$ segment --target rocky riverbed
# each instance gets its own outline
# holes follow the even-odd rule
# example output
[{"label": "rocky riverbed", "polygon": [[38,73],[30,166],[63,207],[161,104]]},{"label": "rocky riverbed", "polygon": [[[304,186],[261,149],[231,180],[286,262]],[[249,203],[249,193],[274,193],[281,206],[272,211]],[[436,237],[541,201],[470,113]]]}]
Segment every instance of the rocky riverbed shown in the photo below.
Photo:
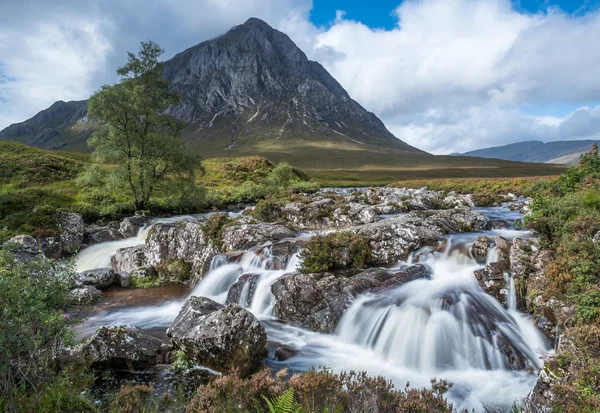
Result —
[{"label": "rocky riverbed", "polygon": [[[227,373],[250,374],[263,362],[275,369],[289,367],[296,371],[324,365],[335,370],[364,370],[373,375],[383,375],[399,385],[427,386],[432,377],[447,379],[455,384],[448,396],[458,407],[480,410],[485,406],[508,409],[516,399],[527,397],[535,386],[542,359],[557,345],[559,320],[571,310],[562,303],[543,296],[537,287],[552,256],[531,233],[513,229],[513,222],[527,212],[526,201],[507,196],[507,204],[477,209],[469,195],[400,188],[357,188],[298,195],[288,203],[275,205],[266,216],[247,208],[242,212],[161,218],[139,215],[103,226],[87,225],[76,214],[64,214],[60,236],[53,240],[19,236],[12,240],[23,260],[43,254],[52,259],[75,254],[78,271],[71,293],[88,317],[78,330],[83,342],[75,347],[62,349],[60,360],[90,364],[101,370],[148,371],[171,363],[179,351],[208,376]],[[369,245],[368,268],[333,269],[316,273],[299,273],[302,254],[311,236],[335,232],[354,233]]]}]

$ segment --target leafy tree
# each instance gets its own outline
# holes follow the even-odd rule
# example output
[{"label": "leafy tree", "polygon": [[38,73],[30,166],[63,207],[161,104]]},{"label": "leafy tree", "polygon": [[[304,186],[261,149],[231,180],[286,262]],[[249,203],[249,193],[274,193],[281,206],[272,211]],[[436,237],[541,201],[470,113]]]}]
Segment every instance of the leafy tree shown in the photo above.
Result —
[{"label": "leafy tree", "polygon": [[88,104],[89,114],[99,119],[102,126],[93,136],[89,143],[95,148],[94,155],[98,161],[110,162],[116,165],[108,174],[107,183],[110,188],[129,188],[136,210],[144,209],[153,195],[160,187],[173,187],[165,181],[180,183],[193,181],[195,167],[199,166],[198,158],[186,151],[181,138],[178,133],[182,125],[165,112],[168,107],[178,103],[179,99],[177,95],[169,91],[168,84],[162,77],[162,64],[157,60],[164,51],[156,44],[150,41],[142,43],[138,54],[128,53],[128,63],[116,71],[121,77],[120,83],[110,86],[103,86],[101,90],[92,96]]}]

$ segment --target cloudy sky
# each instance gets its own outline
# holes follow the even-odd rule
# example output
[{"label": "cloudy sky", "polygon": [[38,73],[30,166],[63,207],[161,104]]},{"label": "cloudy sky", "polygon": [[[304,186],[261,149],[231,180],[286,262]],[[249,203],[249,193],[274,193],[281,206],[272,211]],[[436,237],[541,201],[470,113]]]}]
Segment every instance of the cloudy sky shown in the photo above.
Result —
[{"label": "cloudy sky", "polygon": [[166,49],[165,59],[202,41],[219,35],[250,17],[258,17],[288,34],[311,59],[320,61],[357,101],[378,115],[398,138],[437,155],[526,140],[600,139],[600,2],[581,0],[369,0],[54,0],[2,0],[0,6],[0,129],[12,123],[24,120],[58,100],[78,100],[87,98],[102,85],[116,81],[115,69],[124,63],[127,51],[136,51],[141,40],[152,39]]}]

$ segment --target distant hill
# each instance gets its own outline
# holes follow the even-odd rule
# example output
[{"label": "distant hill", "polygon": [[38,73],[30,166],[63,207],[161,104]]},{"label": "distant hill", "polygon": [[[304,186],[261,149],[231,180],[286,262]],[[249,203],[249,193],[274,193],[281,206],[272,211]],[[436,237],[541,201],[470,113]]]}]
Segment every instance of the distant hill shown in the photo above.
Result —
[{"label": "distant hill", "polygon": [[452,156],[466,156],[486,158],[491,158],[524,162],[537,162],[567,164],[574,164],[578,161],[581,154],[589,151],[594,143],[600,144],[600,141],[588,140],[574,140],[572,141],[558,141],[545,143],[541,141],[525,141],[501,146],[493,147],[471,151],[461,154],[452,154]]}]

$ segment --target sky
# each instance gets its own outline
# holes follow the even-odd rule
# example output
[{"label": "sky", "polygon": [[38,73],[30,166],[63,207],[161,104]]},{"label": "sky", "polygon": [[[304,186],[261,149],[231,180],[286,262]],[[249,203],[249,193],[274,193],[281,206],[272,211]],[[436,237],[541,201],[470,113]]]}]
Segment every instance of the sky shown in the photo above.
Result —
[{"label": "sky", "polygon": [[251,17],[257,17],[289,35],[310,59],[319,61],[360,104],[380,117],[391,132],[407,143],[435,154],[458,152],[528,140],[600,139],[600,0],[345,0],[30,0],[0,0],[0,129],[29,118],[58,100],[85,100],[102,85],[117,81],[115,70],[126,61],[126,51],[138,51],[140,41],[151,39],[165,48],[167,58],[204,40],[216,37]]}]

